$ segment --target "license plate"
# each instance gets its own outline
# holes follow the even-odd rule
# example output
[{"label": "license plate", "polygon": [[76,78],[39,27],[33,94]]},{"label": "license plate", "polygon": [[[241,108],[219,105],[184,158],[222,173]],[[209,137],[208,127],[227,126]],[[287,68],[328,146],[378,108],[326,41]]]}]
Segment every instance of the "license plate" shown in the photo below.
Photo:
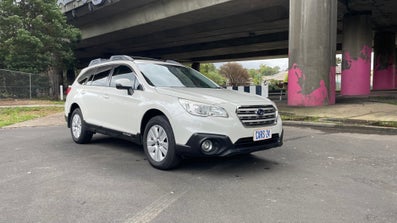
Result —
[{"label": "license plate", "polygon": [[256,141],[264,140],[272,138],[272,134],[270,129],[259,129],[254,131],[253,140]]}]

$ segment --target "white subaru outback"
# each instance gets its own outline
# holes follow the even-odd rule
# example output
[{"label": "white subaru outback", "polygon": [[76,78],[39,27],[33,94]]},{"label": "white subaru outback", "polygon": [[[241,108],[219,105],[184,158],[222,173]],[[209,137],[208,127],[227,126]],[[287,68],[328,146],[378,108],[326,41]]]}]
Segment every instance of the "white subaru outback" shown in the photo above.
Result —
[{"label": "white subaru outback", "polygon": [[175,167],[183,157],[194,156],[227,156],[237,154],[245,154],[280,146],[283,142],[283,133],[282,122],[278,114],[278,110],[273,102],[264,97],[223,89],[200,73],[192,69],[172,61],[166,62],[152,59],[134,58],[127,56],[114,56],[107,60],[98,59],[91,62],[89,66],[82,70],[71,87],[66,99],[65,108],[65,117],[73,139],[77,143],[89,143],[94,133],[100,133],[129,140],[143,145],[144,151],[151,165],[160,169],[169,169]]}]

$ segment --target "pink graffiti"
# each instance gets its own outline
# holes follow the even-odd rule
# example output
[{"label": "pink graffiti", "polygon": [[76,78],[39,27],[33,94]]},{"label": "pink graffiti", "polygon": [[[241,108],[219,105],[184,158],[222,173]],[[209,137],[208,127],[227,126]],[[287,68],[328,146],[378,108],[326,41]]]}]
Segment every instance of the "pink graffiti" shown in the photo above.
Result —
[{"label": "pink graffiti", "polygon": [[[289,69],[288,74],[288,105],[295,106],[320,106],[328,104],[330,101],[328,98],[328,91],[326,86],[324,80],[322,80],[318,83],[320,87],[314,90],[309,94],[302,94],[302,86],[305,82],[306,78],[304,74],[297,64],[293,64],[292,68]],[[330,76],[334,74],[332,67],[330,71]]]},{"label": "pink graffiti", "polygon": [[370,74],[371,62],[370,60],[372,51],[370,47],[364,45],[360,52],[360,56],[356,59],[351,57],[350,53],[346,51],[343,54],[343,58],[345,67],[342,71],[341,82],[341,95],[370,95]]},{"label": "pink graffiti", "polygon": [[380,59],[379,55],[376,60],[375,68],[374,72],[373,81],[373,89],[375,90],[379,90],[396,89],[397,85],[397,78],[395,72],[395,66],[393,63],[393,57],[389,58],[389,63],[388,63],[386,68],[383,68]]}]

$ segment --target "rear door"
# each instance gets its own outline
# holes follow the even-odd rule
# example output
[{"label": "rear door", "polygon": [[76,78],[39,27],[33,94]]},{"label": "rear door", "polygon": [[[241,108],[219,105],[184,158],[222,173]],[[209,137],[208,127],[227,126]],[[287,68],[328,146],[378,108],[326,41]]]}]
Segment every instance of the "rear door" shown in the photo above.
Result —
[{"label": "rear door", "polygon": [[106,104],[108,97],[107,91],[109,90],[109,77],[114,66],[107,65],[103,66],[97,68],[91,78],[87,81],[86,86],[83,92],[81,92],[83,98],[84,104],[83,112],[84,118],[88,123],[93,124],[99,126],[105,126],[105,119],[107,115],[103,108]]}]

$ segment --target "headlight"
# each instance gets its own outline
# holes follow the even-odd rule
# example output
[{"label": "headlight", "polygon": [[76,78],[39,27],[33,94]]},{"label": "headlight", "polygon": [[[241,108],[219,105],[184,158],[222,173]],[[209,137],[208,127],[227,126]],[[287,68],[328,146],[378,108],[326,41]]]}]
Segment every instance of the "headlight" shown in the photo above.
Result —
[{"label": "headlight", "polygon": [[191,101],[183,99],[179,99],[179,101],[183,108],[189,113],[193,115],[206,117],[208,116],[219,117],[223,117],[227,118],[229,116],[228,115],[224,108],[207,104]]},{"label": "headlight", "polygon": [[275,109],[275,124],[277,124],[279,115],[279,112],[277,107],[276,104],[273,103],[273,105]]}]

